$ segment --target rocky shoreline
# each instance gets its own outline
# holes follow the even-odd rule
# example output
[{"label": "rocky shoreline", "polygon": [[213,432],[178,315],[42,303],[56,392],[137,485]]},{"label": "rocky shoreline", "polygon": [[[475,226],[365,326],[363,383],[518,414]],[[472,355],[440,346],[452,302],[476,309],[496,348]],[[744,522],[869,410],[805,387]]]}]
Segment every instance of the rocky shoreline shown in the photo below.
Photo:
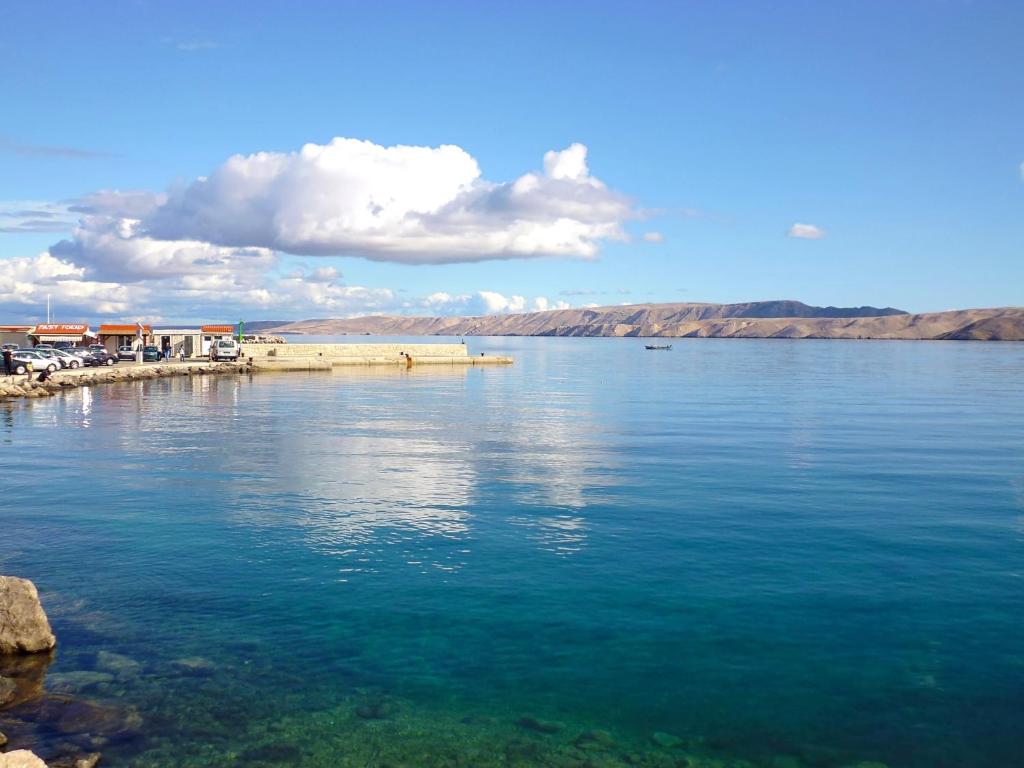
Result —
[{"label": "rocky shoreline", "polygon": [[0,400],[24,398],[43,398],[52,396],[63,390],[124,381],[134,381],[168,377],[219,374],[235,374],[249,372],[253,368],[247,363],[213,362],[194,363],[106,368],[95,370],[58,371],[41,383],[37,379],[39,374],[27,375],[0,376]]}]

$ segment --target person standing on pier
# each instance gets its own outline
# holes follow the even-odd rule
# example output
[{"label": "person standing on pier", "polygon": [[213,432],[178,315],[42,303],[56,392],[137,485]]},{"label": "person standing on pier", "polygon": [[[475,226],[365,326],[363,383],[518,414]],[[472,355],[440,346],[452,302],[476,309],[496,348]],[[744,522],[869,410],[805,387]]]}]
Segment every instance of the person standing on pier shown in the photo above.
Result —
[{"label": "person standing on pier", "polygon": [[3,361],[5,370],[5,374],[9,376],[12,375],[13,367],[13,356],[12,351],[8,348],[3,349]]}]

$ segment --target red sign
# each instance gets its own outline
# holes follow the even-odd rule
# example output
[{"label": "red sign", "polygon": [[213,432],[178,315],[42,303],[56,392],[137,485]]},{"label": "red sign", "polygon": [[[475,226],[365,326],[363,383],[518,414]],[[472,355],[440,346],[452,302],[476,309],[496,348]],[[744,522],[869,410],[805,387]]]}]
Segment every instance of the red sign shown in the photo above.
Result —
[{"label": "red sign", "polygon": [[34,326],[33,335],[55,335],[59,334],[64,335],[85,334],[88,330],[88,326],[84,324],[41,324]]}]

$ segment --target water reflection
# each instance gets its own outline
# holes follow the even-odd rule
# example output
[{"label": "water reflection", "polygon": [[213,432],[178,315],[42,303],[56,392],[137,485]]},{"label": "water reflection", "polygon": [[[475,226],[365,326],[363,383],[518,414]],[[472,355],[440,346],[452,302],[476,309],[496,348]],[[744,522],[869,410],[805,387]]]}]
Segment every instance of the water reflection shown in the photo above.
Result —
[{"label": "water reflection", "polygon": [[528,537],[537,543],[540,548],[561,556],[566,556],[580,551],[585,546],[589,527],[584,517],[562,515],[553,517],[543,516],[534,518],[519,516],[509,517],[508,523],[528,530]]}]

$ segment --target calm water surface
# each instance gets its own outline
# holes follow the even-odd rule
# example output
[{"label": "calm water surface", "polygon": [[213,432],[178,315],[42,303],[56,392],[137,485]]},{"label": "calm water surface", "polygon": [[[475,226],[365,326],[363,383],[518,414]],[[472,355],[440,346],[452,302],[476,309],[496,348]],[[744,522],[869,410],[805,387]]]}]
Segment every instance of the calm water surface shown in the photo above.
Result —
[{"label": "calm water surface", "polygon": [[905,768],[1019,766],[1024,743],[1024,344],[678,340],[672,352],[646,352],[640,339],[469,339],[470,349],[514,354],[514,368],[380,370],[155,380],[76,390],[48,400],[0,404],[0,457],[5,504],[0,511],[0,571],[33,578],[42,592],[60,644],[46,688],[144,718],[143,728],[0,721],[13,741],[53,752],[69,741],[103,747],[105,765],[675,765],[842,766],[868,760]]}]

